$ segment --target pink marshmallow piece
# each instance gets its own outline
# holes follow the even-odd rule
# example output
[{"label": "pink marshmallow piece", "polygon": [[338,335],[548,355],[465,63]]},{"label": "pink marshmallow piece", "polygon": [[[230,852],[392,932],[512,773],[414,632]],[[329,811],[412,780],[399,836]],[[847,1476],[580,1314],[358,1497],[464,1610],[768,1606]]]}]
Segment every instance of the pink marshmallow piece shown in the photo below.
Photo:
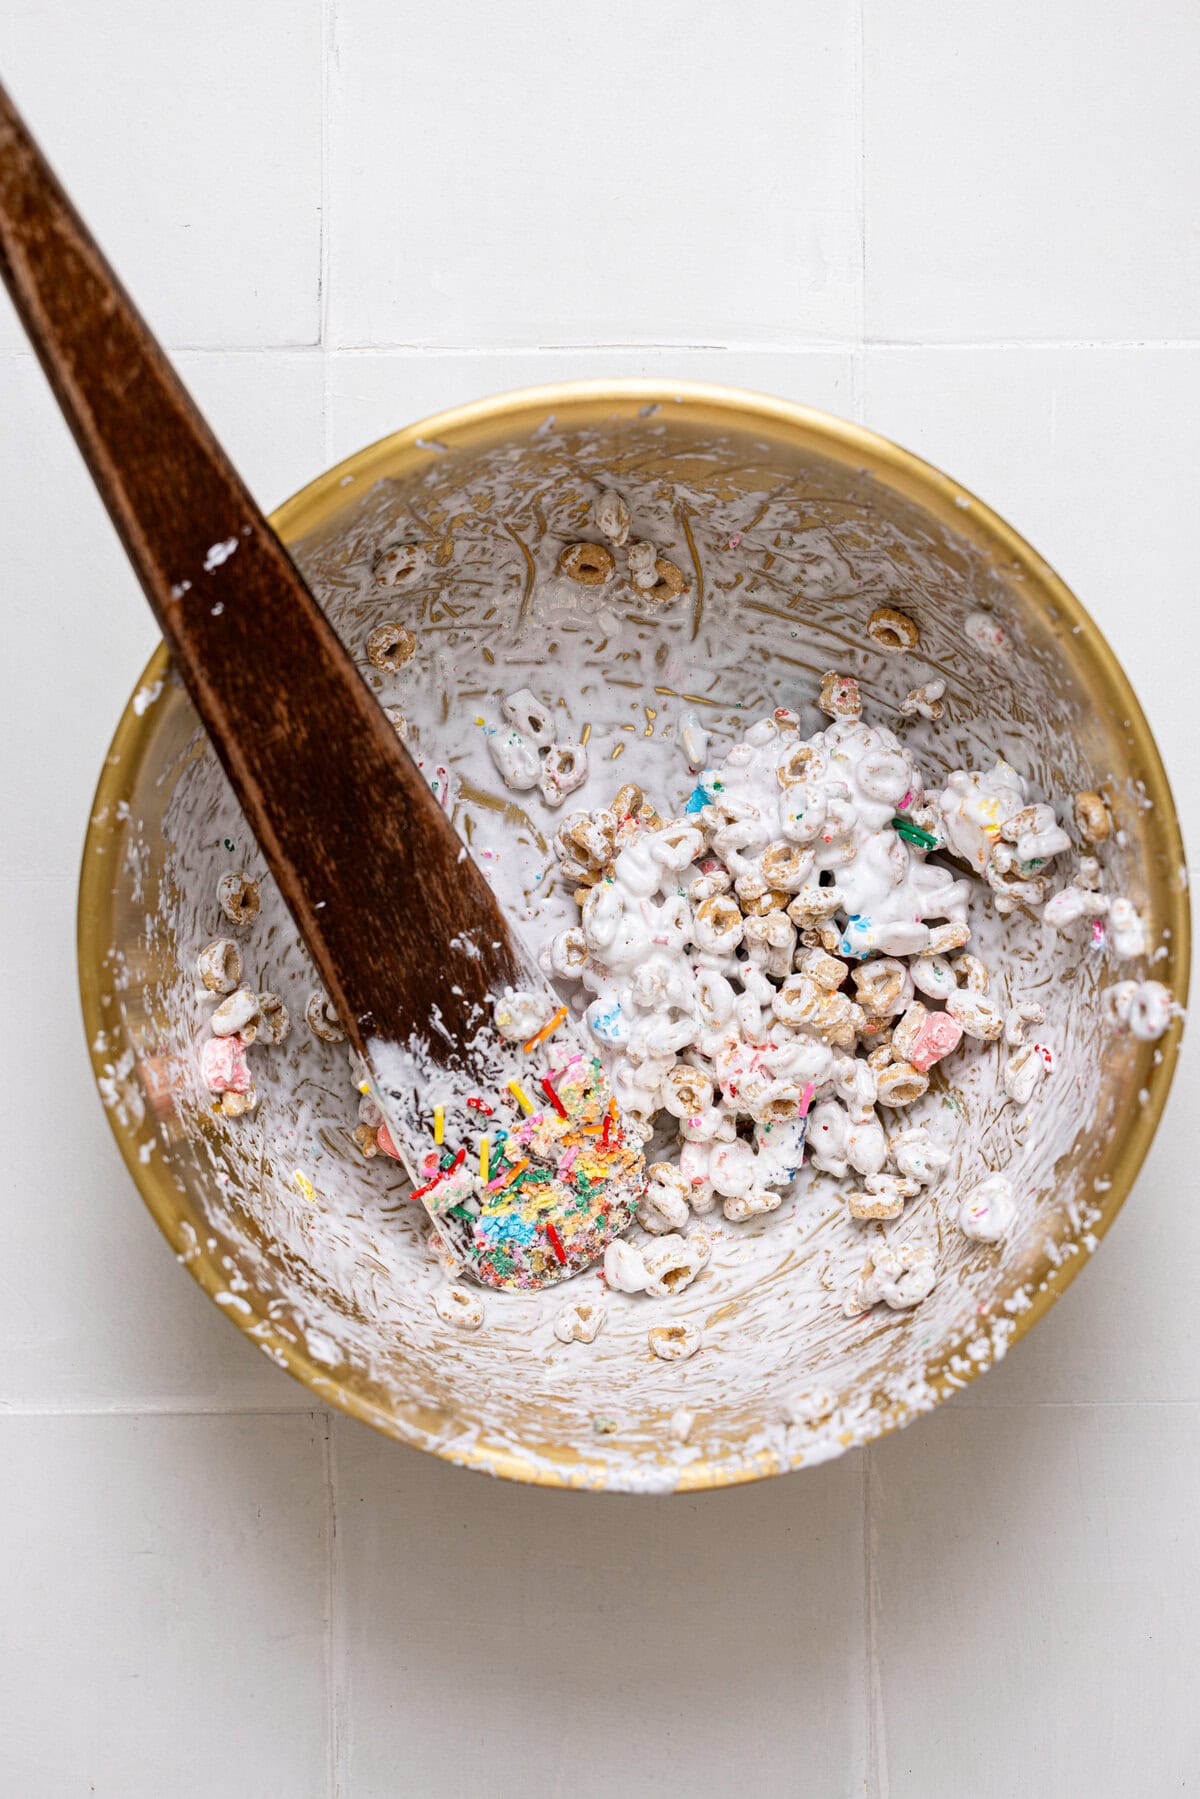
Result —
[{"label": "pink marshmallow piece", "polygon": [[920,1072],[924,1072],[955,1049],[963,1036],[962,1026],[946,1012],[931,1012],[914,1035],[907,1060]]},{"label": "pink marshmallow piece", "polygon": [[209,1090],[218,1094],[227,1091],[245,1093],[250,1089],[252,1082],[246,1058],[245,1045],[240,1036],[233,1034],[225,1037],[214,1037],[207,1040],[202,1047],[200,1057],[202,1075]]},{"label": "pink marshmallow piece", "polygon": [[[390,1157],[400,1160],[400,1153],[393,1140],[386,1123],[382,1122],[376,1129],[376,1141],[378,1149]],[[436,1172],[436,1161],[434,1167]]]}]

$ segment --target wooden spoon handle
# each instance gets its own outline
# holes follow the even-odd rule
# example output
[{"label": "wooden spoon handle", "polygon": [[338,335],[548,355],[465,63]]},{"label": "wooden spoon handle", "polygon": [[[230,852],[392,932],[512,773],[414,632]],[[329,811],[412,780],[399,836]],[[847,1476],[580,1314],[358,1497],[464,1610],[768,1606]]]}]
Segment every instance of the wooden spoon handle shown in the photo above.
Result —
[{"label": "wooden spoon handle", "polygon": [[[485,883],[395,735],[297,571],[101,254],[8,98],[0,87],[0,271],[250,823],[317,964],[327,990],[360,1049],[373,1033],[424,1025],[430,1008],[440,1004],[448,1038],[486,993],[498,965],[459,972],[447,1016],[445,991],[412,971],[437,970],[439,953],[457,964],[453,933],[472,928],[500,948],[500,968],[510,965],[507,937]],[[364,954],[361,920],[370,919],[375,946]],[[362,841],[362,820],[372,820],[371,842]]]}]

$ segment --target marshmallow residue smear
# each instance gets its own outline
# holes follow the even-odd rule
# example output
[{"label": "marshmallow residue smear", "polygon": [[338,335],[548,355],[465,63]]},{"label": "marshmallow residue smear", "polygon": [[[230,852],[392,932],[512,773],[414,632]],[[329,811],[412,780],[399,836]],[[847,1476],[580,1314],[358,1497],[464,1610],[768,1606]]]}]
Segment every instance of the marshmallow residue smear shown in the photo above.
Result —
[{"label": "marshmallow residue smear", "polygon": [[173,682],[144,713],[149,776],[131,789],[110,873],[136,926],[108,957],[105,991],[119,1013],[102,1092],[151,1163],[164,1162],[193,1205],[175,1248],[221,1283],[222,1302],[273,1357],[303,1353],[330,1399],[349,1382],[385,1429],[466,1463],[588,1485],[648,1491],[808,1464],[876,1435],[1003,1354],[1023,1313],[1093,1246],[1121,1135],[1177,1021],[1169,943],[1153,901],[1179,874],[1162,860],[1174,839],[1125,768],[1123,740],[1071,672],[1083,646],[979,538],[969,509],[949,528],[852,465],[693,419],[684,407],[593,424],[546,420],[520,440],[423,451],[409,471],[346,500],[335,522],[295,549],[306,575],[487,879],[604,1058],[622,1107],[644,1128],[651,1185],[614,1261],[546,1294],[471,1288],[431,1233],[323,1009],[310,964],[183,695]]}]

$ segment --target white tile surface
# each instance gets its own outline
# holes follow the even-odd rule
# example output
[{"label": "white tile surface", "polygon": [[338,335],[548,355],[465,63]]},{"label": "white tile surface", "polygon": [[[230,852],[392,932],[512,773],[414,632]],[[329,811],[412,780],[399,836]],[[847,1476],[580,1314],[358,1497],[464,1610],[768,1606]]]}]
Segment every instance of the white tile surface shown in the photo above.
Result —
[{"label": "white tile surface", "polygon": [[316,348],[306,352],[179,352],[174,359],[182,377],[260,504],[267,509],[275,507],[324,468],[322,427],[324,358]]},{"label": "white tile surface", "polygon": [[802,1799],[866,1791],[865,1610],[861,1458],[849,1458],[794,1481],[646,1506],[631,1499],[536,1491],[467,1476],[336,1420],[340,1767],[345,1791],[356,1799],[392,1799],[402,1768],[408,1791],[437,1794],[485,1792],[489,1799],[519,1799],[536,1792],[598,1797],[685,1792],[706,1799],[737,1790]]},{"label": "white tile surface", "polygon": [[872,338],[953,342],[984,338],[1194,338],[1200,335],[1200,240],[1194,227],[1196,160],[1194,97],[1200,70],[1200,12],[1186,0],[1165,0],[1148,11],[1133,0],[1110,0],[1101,13],[1074,0],[1011,0],[1008,5],[963,7],[950,0],[867,0],[864,7],[866,324]]},{"label": "white tile surface", "polygon": [[[73,975],[74,876],[96,768],[154,633],[68,436],[0,298],[0,754],[5,772],[0,885],[0,1082],[6,1133],[0,1165],[0,1796],[214,1794],[231,1782],[266,1798],[634,1793],[946,1799],[1087,1791],[1146,1799],[1182,1789],[1200,1760],[1190,1683],[1200,1582],[1192,1523],[1200,1504],[1200,1344],[1190,1275],[1200,1243],[1189,1129],[1200,1095],[1186,1056],[1170,1112],[1137,1190],[1097,1259],[1028,1342],[948,1408],[864,1456],[780,1483],[677,1502],[601,1500],[502,1487],[416,1457],[344,1421],[310,1420],[308,1395],[248,1346],[176,1266],[124,1174],[87,1074]],[[441,407],[509,387],[610,373],[725,381],[860,416],[948,468],[1012,518],[1075,586],[1131,670],[1176,780],[1185,831],[1198,834],[1194,420],[1200,407],[1200,182],[1193,123],[1200,22],[1180,0],[1088,12],[1068,0],[982,11],[932,4],[762,0],[701,14],[679,0],[584,15],[532,3],[387,6],[382,0],[214,0],[202,8],[0,0],[4,75],[152,322],[177,346],[184,373],[261,499],[273,505],[333,457]]]},{"label": "white tile surface", "polygon": [[[37,363],[29,354],[0,354],[0,586],[6,653],[0,660],[0,723],[6,755],[18,761],[24,777],[6,797],[6,874],[74,877],[98,769],[123,705],[159,635]],[[318,355],[234,356],[184,355],[179,362],[201,405],[262,502],[273,505],[319,470],[323,458],[321,363]]]},{"label": "white tile surface", "polygon": [[1121,659],[1144,706],[1174,781],[1187,843],[1200,842],[1200,788],[1186,777],[1195,741],[1191,672],[1200,654],[1200,610],[1187,602],[1195,518],[1200,510],[1200,469],[1194,453],[1194,420],[1200,404],[1200,352],[1197,348],[868,348],[864,363],[865,421],[954,474],[1009,519],[1072,585]]},{"label": "white tile surface", "polygon": [[[153,328],[168,345],[241,346],[313,343],[318,336],[322,117],[321,0],[214,0],[165,8],[153,0],[123,0],[118,7],[73,0],[33,6],[25,0],[0,0],[5,82],[51,162]],[[0,293],[0,348],[25,341],[5,296]]]},{"label": "white tile surface", "polygon": [[597,15],[525,0],[488,8],[463,0],[399,10],[388,0],[338,0],[332,88],[330,318],[334,344],[538,345],[604,343],[799,343],[856,329],[859,267],[856,29],[854,10],[833,0],[744,0],[726,26],[682,0],[614,0]]},{"label": "white tile surface", "polygon": [[112,1799],[207,1799],[222,1791],[312,1799],[328,1794],[324,1620],[328,1593],[323,1418],[0,1418],[0,1559],[5,1597],[0,1639],[0,1791],[21,1799],[65,1799],[92,1794]]},{"label": "white tile surface", "polygon": [[876,1572],[874,1631],[879,1653],[880,1741],[885,1748],[888,1799],[971,1794],[981,1799],[1092,1793],[1142,1799],[1188,1790],[1200,1760],[1200,1730],[1192,1662],[1200,1555],[1194,1523],[1196,1467],[1200,1461],[1200,1414],[1194,1406],[1080,1407],[982,1414],[954,1406],[870,1451],[871,1520]]},{"label": "white tile surface", "polygon": [[340,459],[383,435],[443,409],[503,391],[560,381],[631,377],[648,379],[708,381],[766,392],[846,415],[854,406],[854,357],[847,351],[817,350],[778,354],[711,351],[581,349],[561,352],[393,353],[334,353],[329,356],[328,424],[330,460]]}]

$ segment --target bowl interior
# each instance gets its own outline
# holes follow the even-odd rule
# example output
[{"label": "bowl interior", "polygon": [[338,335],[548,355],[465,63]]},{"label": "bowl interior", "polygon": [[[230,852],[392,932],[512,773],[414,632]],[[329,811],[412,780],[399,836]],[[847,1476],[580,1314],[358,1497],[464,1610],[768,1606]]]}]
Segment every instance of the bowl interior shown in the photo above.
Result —
[{"label": "bowl interior", "polygon": [[[242,933],[247,980],[280,993],[297,1023],[285,1045],[253,1054],[261,1103],[251,1119],[214,1116],[194,1053],[205,1014],[193,971],[197,950],[227,928],[214,896],[225,871],[266,872],[216,761],[160,651],[130,703],[103,774],[84,861],[79,939],[85,1012],[100,1089],[137,1184],[178,1252],[230,1317],[317,1392],[417,1447],[519,1479],[640,1490],[706,1486],[813,1462],[904,1421],[995,1360],[1038,1318],[1094,1246],[1127,1192],[1159,1117],[1174,1066],[1177,1028],[1157,1046],[1111,1035],[1099,999],[1117,972],[1086,933],[1058,938],[1030,915],[997,922],[981,889],[972,920],[1002,997],[1031,994],[1043,1002],[1057,1069],[1024,1112],[1005,1102],[997,1047],[956,1059],[915,1109],[953,1150],[948,1172],[889,1232],[937,1245],[939,1284],[916,1312],[845,1318],[839,1306],[878,1230],[847,1218],[840,1183],[807,1170],[777,1214],[718,1229],[711,1265],[668,1311],[703,1328],[704,1349],[685,1364],[657,1362],[646,1345],[656,1301],[611,1294],[606,1325],[592,1345],[558,1343],[550,1322],[566,1295],[489,1294],[477,1333],[442,1324],[432,1300],[444,1278],[396,1164],[363,1160],[352,1139],[356,1099],[343,1049],[314,1040],[301,1019],[313,981],[305,952],[268,879],[260,917]],[[694,711],[718,748],[776,705],[798,707],[810,732],[820,677],[834,667],[859,677],[868,716],[913,743],[928,779],[1005,757],[1043,798],[1102,788],[1118,829],[1104,856],[1110,891],[1128,893],[1149,920],[1153,974],[1186,996],[1188,943],[1182,852],[1168,786],[1142,714],[1108,647],[1070,593],[1010,528],[952,482],[871,434],[799,409],[739,394],[627,384],[520,395],[447,414],[364,451],[287,504],[275,521],[382,701],[404,712],[413,748],[505,903],[534,939],[576,918],[573,898],[554,877],[554,812],[501,786],[484,743],[504,693],[530,686],[575,735],[589,726],[590,781],[567,805],[606,805],[619,784],[634,780],[669,814],[693,785],[678,741],[682,714]],[[557,574],[559,549],[591,531],[588,508],[608,485],[627,498],[635,528],[685,573],[687,593],[659,611],[622,583],[582,587]],[[988,1171],[1004,1168],[1021,1196],[1020,1224],[1001,1249],[968,1242],[953,1224],[961,1196]],[[371,576],[376,548],[397,536],[422,545],[421,578],[384,594]],[[920,624],[912,654],[884,655],[864,634],[869,612],[894,604]],[[412,629],[417,653],[394,675],[367,666],[365,639],[385,619]],[[936,725],[900,718],[905,692],[937,674],[946,681],[946,717]],[[978,646],[980,614],[1005,633],[1001,653]],[[675,1441],[669,1421],[681,1406],[696,1415],[688,1442]],[[575,1285],[603,1299],[596,1273]]]}]

